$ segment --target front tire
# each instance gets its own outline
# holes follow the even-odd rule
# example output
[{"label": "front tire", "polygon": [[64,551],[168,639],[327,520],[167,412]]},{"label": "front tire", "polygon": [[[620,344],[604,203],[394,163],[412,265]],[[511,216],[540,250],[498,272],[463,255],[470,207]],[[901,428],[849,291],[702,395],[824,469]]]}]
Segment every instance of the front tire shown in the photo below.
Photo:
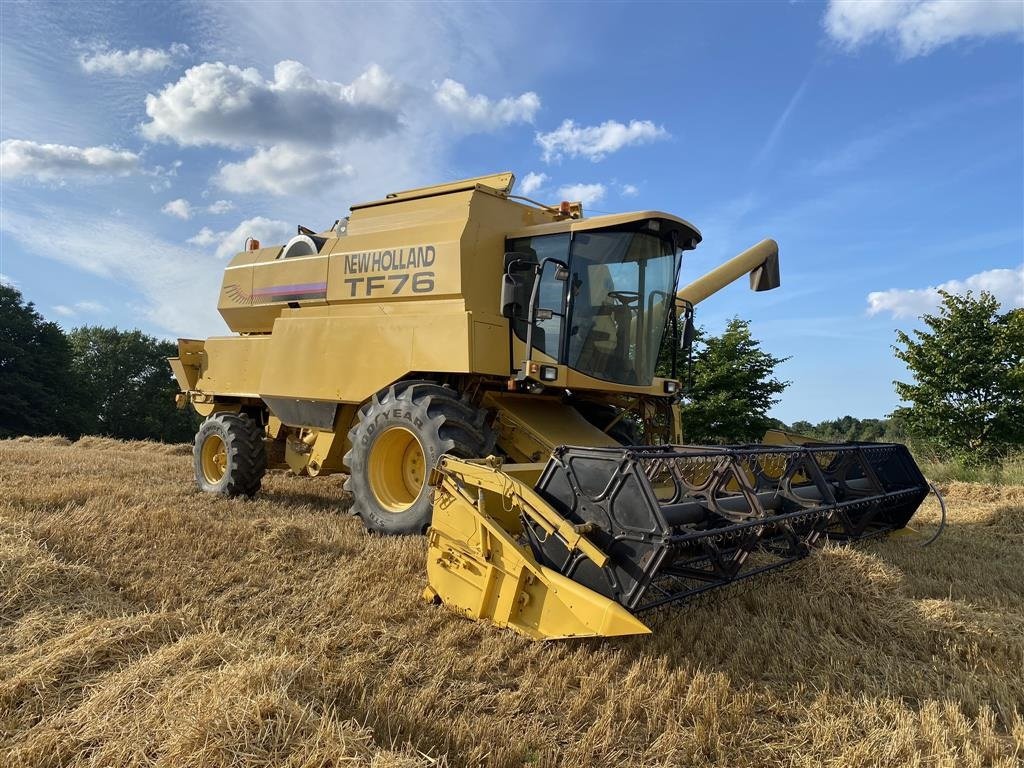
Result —
[{"label": "front tire", "polygon": [[399,382],[375,396],[360,411],[356,422],[349,433],[350,449],[343,460],[351,473],[344,487],[354,495],[354,508],[368,530],[389,535],[421,534],[429,527],[432,515],[432,495],[427,484],[430,472],[442,454],[448,453],[461,458],[479,458],[493,452],[495,437],[485,422],[485,414],[461,399],[454,389],[425,381]]},{"label": "front tire", "polygon": [[267,465],[267,459],[262,430],[258,424],[247,415],[223,412],[213,414],[204,421],[197,432],[193,453],[194,471],[197,485],[201,491],[232,497],[242,495],[252,497],[259,491]]}]

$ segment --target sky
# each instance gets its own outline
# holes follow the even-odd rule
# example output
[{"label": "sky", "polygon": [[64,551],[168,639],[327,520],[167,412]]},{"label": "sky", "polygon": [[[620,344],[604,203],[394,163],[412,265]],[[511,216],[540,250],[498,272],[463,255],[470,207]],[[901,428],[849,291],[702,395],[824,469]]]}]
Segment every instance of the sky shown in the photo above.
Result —
[{"label": "sky", "polygon": [[589,214],[660,209],[694,222],[705,239],[683,262],[683,284],[766,236],[780,243],[782,288],[753,294],[742,280],[697,307],[697,322],[715,333],[734,315],[748,320],[765,350],[788,359],[777,372],[791,383],[772,414],[785,421],[884,416],[898,404],[891,381],[909,376],[891,352],[896,330],[920,328],[919,314],[936,308],[939,290],[993,292],[1007,309],[1024,304],[1024,3],[921,0],[798,2],[485,4],[239,3],[22,3],[6,0],[0,7],[0,279],[15,286],[48,318],[68,328],[90,323],[140,329],[161,338],[204,337],[228,332],[215,309],[222,268],[250,234],[266,244],[285,242],[299,224],[326,229],[353,204],[402,189],[506,170],[517,173],[517,191],[545,201],[582,200]]}]

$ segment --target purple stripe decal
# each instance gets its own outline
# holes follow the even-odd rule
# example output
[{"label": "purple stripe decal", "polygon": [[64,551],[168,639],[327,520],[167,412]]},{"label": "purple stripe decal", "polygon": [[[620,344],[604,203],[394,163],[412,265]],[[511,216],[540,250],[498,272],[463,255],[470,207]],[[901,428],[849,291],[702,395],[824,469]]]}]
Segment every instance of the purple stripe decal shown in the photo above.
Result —
[{"label": "purple stripe decal", "polygon": [[320,283],[300,284],[271,286],[266,288],[260,288],[253,291],[253,296],[270,296],[303,293],[326,293],[327,287],[327,282]]}]

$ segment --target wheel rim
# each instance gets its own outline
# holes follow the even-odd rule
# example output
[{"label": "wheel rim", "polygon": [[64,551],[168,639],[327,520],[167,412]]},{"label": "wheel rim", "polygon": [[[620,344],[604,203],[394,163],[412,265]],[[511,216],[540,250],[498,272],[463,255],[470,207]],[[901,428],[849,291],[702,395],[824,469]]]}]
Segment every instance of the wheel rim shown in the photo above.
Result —
[{"label": "wheel rim", "polygon": [[226,446],[223,440],[219,435],[211,434],[204,440],[201,451],[201,467],[205,480],[211,484],[216,484],[223,478],[227,470],[227,455]]},{"label": "wheel rim", "polygon": [[414,433],[402,427],[393,427],[384,431],[373,443],[368,459],[369,479],[371,489],[381,507],[392,513],[404,512],[416,501],[424,485],[426,461],[422,447]]}]

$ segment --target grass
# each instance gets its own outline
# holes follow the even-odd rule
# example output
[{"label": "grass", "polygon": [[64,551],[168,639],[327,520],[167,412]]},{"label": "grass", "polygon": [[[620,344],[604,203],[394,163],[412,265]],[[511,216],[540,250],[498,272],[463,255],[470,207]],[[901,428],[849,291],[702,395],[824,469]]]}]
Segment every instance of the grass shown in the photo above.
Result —
[{"label": "grass", "polygon": [[926,476],[934,482],[946,482],[957,481],[993,484],[1024,485],[1024,454],[1018,453],[1005,458],[999,463],[987,465],[972,465],[959,460],[927,460],[922,462],[921,467]]},{"label": "grass", "polygon": [[[88,438],[75,443],[47,438],[0,441],[0,766],[130,765],[277,766],[705,766],[1017,766],[1024,755],[1024,488],[953,482],[945,486],[952,519],[944,536],[926,550],[911,538],[892,538],[855,549],[828,548],[787,571],[657,619],[654,636],[613,641],[535,643],[423,603],[425,540],[369,537],[346,509],[340,478],[302,479],[272,473],[256,500],[226,500],[193,491],[189,448]],[[914,523],[928,530],[937,521],[937,505],[929,500]]]}]

